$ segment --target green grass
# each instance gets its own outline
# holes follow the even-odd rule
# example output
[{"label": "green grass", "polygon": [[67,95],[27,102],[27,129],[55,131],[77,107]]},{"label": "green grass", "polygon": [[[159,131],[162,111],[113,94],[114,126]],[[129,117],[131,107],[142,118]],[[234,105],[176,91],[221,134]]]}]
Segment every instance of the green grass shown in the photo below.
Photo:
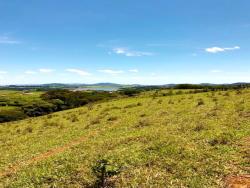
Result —
[{"label": "green grass", "polygon": [[[250,135],[250,90],[242,90],[241,94],[236,91],[214,92],[191,94],[182,94],[170,96],[165,96],[161,94],[169,92],[164,90],[157,93],[151,92],[146,92],[137,97],[120,99],[56,113],[45,116],[14,122],[0,124],[0,174],[16,163],[20,168],[14,173],[0,177],[0,187],[94,187],[100,179],[93,169],[97,169],[100,160],[108,161],[111,171],[117,172],[107,179],[108,183],[116,187],[221,187],[223,183],[223,178],[230,174],[240,174],[249,173],[250,166],[248,143]],[[79,139],[83,141],[54,155],[29,165],[24,164],[33,157],[38,156],[44,153]]]},{"label": "green grass", "polygon": [[39,102],[41,100],[40,97],[40,95],[44,92],[39,92],[35,91],[31,92],[13,91],[9,90],[0,90],[0,103],[5,103],[10,106],[16,106],[17,104],[21,105],[25,105],[27,104]]},{"label": "green grass", "polygon": [[42,93],[43,92],[35,92],[37,91],[31,92],[14,91],[8,90],[0,90],[0,122],[4,122],[18,120],[26,118],[27,116],[23,111],[22,107],[29,105],[38,104],[39,104],[43,102],[41,98],[40,97]]}]

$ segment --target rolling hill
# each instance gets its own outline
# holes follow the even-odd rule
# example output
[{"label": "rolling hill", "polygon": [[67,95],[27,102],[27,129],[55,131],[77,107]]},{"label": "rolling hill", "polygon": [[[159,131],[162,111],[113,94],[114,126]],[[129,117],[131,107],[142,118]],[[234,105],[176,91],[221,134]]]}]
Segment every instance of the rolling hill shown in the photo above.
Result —
[{"label": "rolling hill", "polygon": [[224,91],[190,94],[185,93],[171,96],[164,96],[165,90],[145,92],[135,97],[116,99],[106,102],[102,102],[75,109],[67,110],[43,116],[19,121],[0,124],[0,187],[198,187],[221,187],[235,175],[250,173],[249,165],[250,161],[249,155],[250,129],[250,89],[245,89],[238,91]]}]

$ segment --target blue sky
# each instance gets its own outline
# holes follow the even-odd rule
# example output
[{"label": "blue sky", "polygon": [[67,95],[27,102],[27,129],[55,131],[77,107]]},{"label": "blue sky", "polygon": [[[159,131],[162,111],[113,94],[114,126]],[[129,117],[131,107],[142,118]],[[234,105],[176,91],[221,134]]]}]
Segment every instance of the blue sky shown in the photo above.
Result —
[{"label": "blue sky", "polygon": [[58,82],[63,83],[86,83],[109,82],[128,84],[205,83],[217,83],[250,82],[250,4],[250,0],[154,0],[73,0],[69,1],[63,0],[42,0],[38,1],[30,0],[1,0],[0,5],[0,85],[7,84],[33,84]]}]

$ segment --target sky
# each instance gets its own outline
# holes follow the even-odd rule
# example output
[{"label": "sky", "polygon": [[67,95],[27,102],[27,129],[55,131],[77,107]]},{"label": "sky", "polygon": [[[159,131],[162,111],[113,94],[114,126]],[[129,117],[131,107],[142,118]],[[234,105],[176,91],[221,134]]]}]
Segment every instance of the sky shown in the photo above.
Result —
[{"label": "sky", "polygon": [[4,0],[0,0],[0,85],[13,84],[71,83],[93,83],[108,82],[124,84],[143,84],[147,85],[156,84],[183,83],[219,83],[250,82],[250,0],[244,0],[104,0]]}]

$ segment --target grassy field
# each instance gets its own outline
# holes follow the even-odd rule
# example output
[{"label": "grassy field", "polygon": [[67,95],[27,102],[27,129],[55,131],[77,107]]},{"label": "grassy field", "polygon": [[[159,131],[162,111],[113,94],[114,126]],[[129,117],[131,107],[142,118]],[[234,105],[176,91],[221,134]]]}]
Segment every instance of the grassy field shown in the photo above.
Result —
[{"label": "grassy field", "polygon": [[35,91],[31,92],[15,91],[9,90],[0,90],[0,122],[10,121],[23,119],[27,117],[22,108],[26,106],[45,103],[40,97],[43,92],[39,92]]},{"label": "grassy field", "polygon": [[119,99],[55,113],[45,116],[7,123],[0,124],[0,187],[97,187],[101,185],[121,187],[222,187],[227,175],[250,174],[250,89],[238,91],[225,91],[190,94],[182,94],[170,96],[163,96],[169,91],[147,92],[135,97]]}]

